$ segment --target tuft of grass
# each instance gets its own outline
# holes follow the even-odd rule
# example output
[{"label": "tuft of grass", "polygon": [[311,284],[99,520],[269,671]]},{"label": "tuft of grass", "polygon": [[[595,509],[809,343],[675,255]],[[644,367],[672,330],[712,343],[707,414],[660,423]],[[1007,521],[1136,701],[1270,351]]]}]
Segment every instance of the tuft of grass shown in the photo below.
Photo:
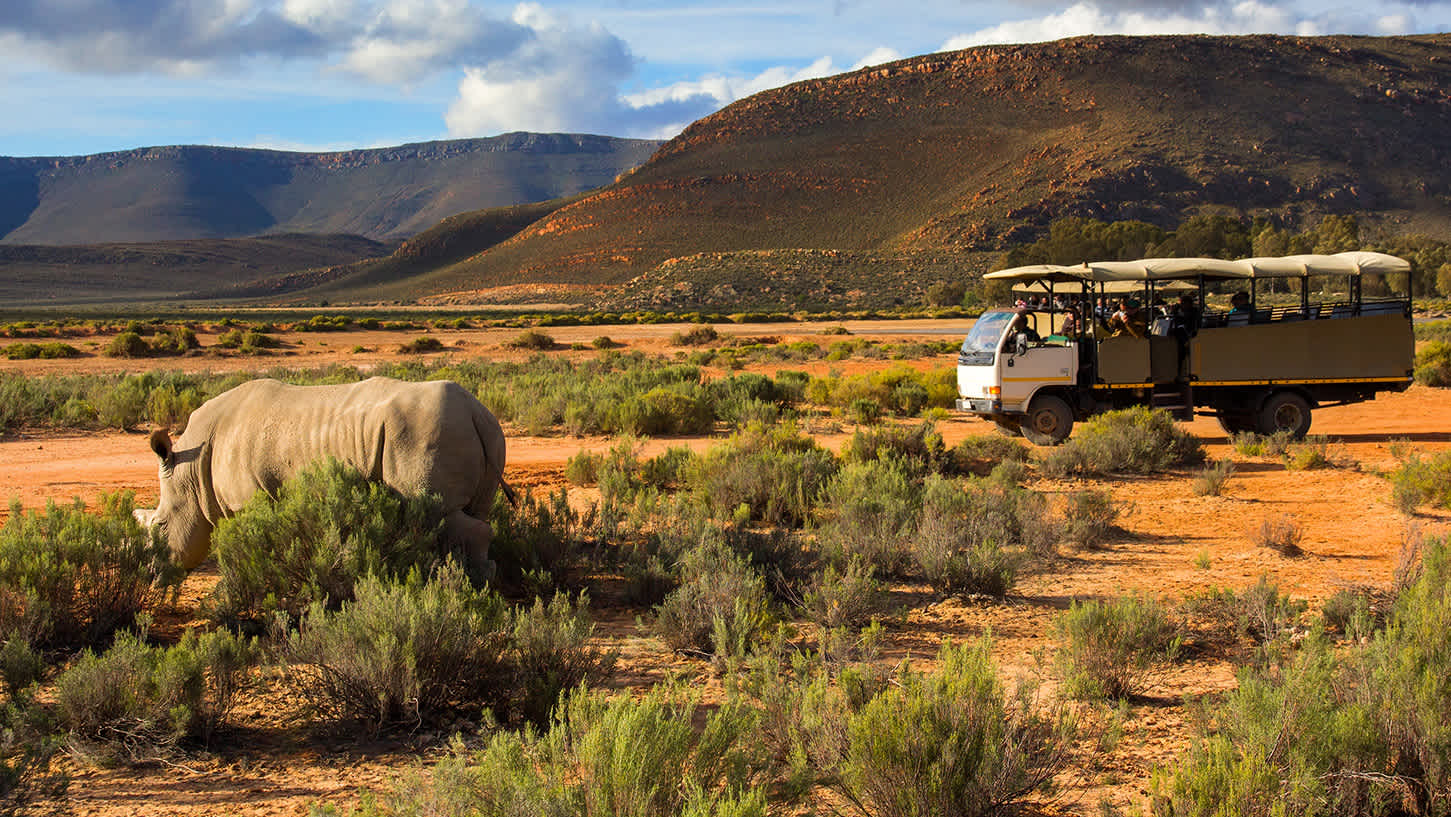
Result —
[{"label": "tuft of grass", "polygon": [[1192,489],[1195,496],[1221,496],[1230,477],[1234,474],[1236,467],[1233,460],[1225,458],[1207,466],[1197,474],[1192,483]]},{"label": "tuft of grass", "polygon": [[1303,530],[1299,523],[1290,515],[1281,513],[1267,516],[1250,533],[1256,545],[1274,550],[1285,556],[1291,557],[1301,555],[1300,543],[1303,537]]},{"label": "tuft of grass", "polygon": [[1111,492],[1107,490],[1083,490],[1069,495],[1064,515],[1064,540],[1080,548],[1091,549],[1100,546],[1116,529],[1115,522],[1123,510],[1115,503]]}]

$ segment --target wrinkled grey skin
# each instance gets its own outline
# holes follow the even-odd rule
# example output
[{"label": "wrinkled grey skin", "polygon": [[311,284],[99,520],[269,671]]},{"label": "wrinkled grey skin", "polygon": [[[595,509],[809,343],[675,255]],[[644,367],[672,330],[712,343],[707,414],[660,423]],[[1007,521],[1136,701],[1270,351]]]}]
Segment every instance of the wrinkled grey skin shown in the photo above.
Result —
[{"label": "wrinkled grey skin", "polygon": [[208,555],[212,531],[220,520],[237,512],[258,490],[274,494],[282,482],[316,460],[331,456],[404,494],[438,494],[446,512],[446,535],[464,550],[471,570],[486,575],[493,570],[487,554],[492,532],[485,519],[498,487],[513,501],[512,490],[502,481],[506,442],[496,418],[465,388],[449,381],[415,383],[375,377],[355,384],[297,387],[268,379],[247,382],[208,401],[191,414],[185,432],[174,442],[165,430],[153,433],[150,445],[159,458],[160,497],[157,509],[135,511],[141,524],[160,527],[177,561],[190,570]]}]

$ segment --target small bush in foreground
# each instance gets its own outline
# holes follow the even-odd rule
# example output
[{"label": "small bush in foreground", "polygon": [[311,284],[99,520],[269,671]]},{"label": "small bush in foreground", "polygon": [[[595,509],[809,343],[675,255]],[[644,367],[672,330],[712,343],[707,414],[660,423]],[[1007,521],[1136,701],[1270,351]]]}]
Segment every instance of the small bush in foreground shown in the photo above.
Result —
[{"label": "small bush in foreground", "polygon": [[1336,647],[1316,631],[1282,661],[1241,675],[1237,688],[1215,705],[1206,704],[1203,730],[1183,757],[1156,773],[1150,787],[1150,812],[1157,817],[1208,817],[1226,814],[1260,816],[1287,815],[1368,817],[1387,814],[1444,815],[1451,811],[1451,746],[1445,716],[1451,700],[1451,553],[1443,540],[1427,541],[1420,575],[1399,593],[1384,627],[1347,646]]},{"label": "small bush in foreground", "polygon": [[139,334],[133,331],[121,332],[113,338],[104,349],[102,353],[108,357],[137,358],[149,356],[152,349]]},{"label": "small bush in foreground", "polygon": [[1067,717],[1045,717],[1033,711],[1028,690],[1008,698],[990,656],[990,644],[985,638],[974,645],[943,645],[938,655],[939,669],[926,675],[904,670],[896,685],[877,695],[850,719],[847,748],[840,775],[843,787],[872,814],[888,817],[982,816],[1001,814],[1031,793],[1048,787],[1054,775],[1064,767],[1074,727]]},{"label": "small bush in foreground", "polygon": [[333,459],[312,464],[278,488],[276,499],[259,491],[236,515],[221,522],[213,533],[213,546],[221,576],[207,604],[207,613],[216,620],[262,619],[279,610],[294,618],[316,602],[332,608],[353,597],[355,584],[366,575],[400,577],[413,568],[425,569],[437,559],[443,510],[435,498],[406,498]]},{"label": "small bush in foreground", "polygon": [[510,614],[510,644],[508,657],[513,676],[511,687],[512,707],[523,719],[535,723],[545,723],[562,694],[581,685],[595,684],[607,678],[617,655],[591,647],[588,643],[594,632],[594,625],[589,616],[587,598],[583,595],[573,600],[562,594],[557,594],[549,602],[536,598],[532,606],[518,608]]},{"label": "small bush in foreground", "polygon": [[765,582],[757,570],[722,542],[706,541],[684,554],[680,561],[681,584],[657,607],[652,630],[672,649],[682,653],[724,660],[741,657],[763,632],[768,620],[768,604]]},{"label": "small bush in foreground", "polygon": [[1088,699],[1109,698],[1122,699],[1143,692],[1160,665],[1176,657],[1180,644],[1175,627],[1164,607],[1148,597],[1126,596],[1112,601],[1075,603],[1055,620],[1054,631],[1060,642],[1056,663],[1064,682],[1064,690],[1070,696]]},{"label": "small bush in foreground", "polygon": [[1412,514],[1420,504],[1427,504],[1439,508],[1451,508],[1451,451],[1442,451],[1428,457],[1414,454],[1403,460],[1391,476],[1394,503],[1403,513]]},{"label": "small bush in foreground", "polygon": [[1111,492],[1104,490],[1084,490],[1069,495],[1064,517],[1064,537],[1066,541],[1080,548],[1095,548],[1102,544],[1115,528],[1114,523],[1122,511],[1115,503]]},{"label": "small bush in foreground", "polygon": [[165,542],[135,521],[131,493],[102,495],[100,513],[90,514],[79,499],[69,507],[48,503],[44,512],[24,511],[15,503],[0,533],[0,638],[17,638],[35,647],[76,646],[101,642],[118,629],[133,625],[138,615],[161,600],[165,592],[181,580],[181,572],[172,564]]},{"label": "small bush in foreground", "polygon": [[1285,454],[1295,441],[1292,434],[1287,431],[1280,431],[1270,435],[1260,435],[1251,431],[1244,431],[1233,434],[1232,442],[1236,452],[1246,456],[1254,456],[1279,457]]},{"label": "small bush in foreground", "polygon": [[288,663],[287,678],[300,697],[325,718],[359,722],[376,730],[389,726],[433,721],[452,710],[473,712],[502,703],[509,618],[503,603],[494,593],[474,589],[459,566],[449,561],[429,580],[415,569],[398,585],[368,575],[356,585],[354,599],[332,612],[316,601],[279,648]]},{"label": "small bush in foreground", "polygon": [[947,454],[953,472],[961,475],[972,474],[985,474],[1001,462],[1027,462],[1031,455],[1028,447],[1020,441],[995,434],[965,438]]},{"label": "small bush in foreground", "polygon": [[675,703],[659,688],[638,701],[624,695],[609,699],[581,688],[560,705],[547,731],[497,732],[482,751],[467,752],[461,742],[427,774],[408,774],[378,801],[365,802],[358,817],[503,817],[507,815],[552,815],[556,817],[766,817],[765,792],[756,781],[763,763],[755,736],[758,719],[753,710],[733,704],[716,708],[697,731],[693,703]]},{"label": "small bush in foreground", "polygon": [[1205,467],[1194,479],[1192,484],[1193,493],[1197,496],[1220,496],[1229,479],[1235,472],[1235,464],[1233,460],[1226,458]]},{"label": "small bush in foreground", "polygon": [[884,586],[875,578],[873,569],[859,558],[853,557],[839,572],[834,565],[828,565],[814,579],[807,589],[801,605],[804,613],[819,629],[827,631],[842,627],[859,629],[879,617],[885,610],[887,594]]},{"label": "small bush in foreground", "polygon": [[933,476],[924,485],[922,513],[912,543],[912,554],[919,572],[940,592],[964,595],[1004,596],[1011,590],[1026,559],[1023,537],[1026,522],[1030,538],[1042,503],[1019,502],[1017,489],[1000,490],[983,484],[965,487],[957,481]]},{"label": "small bush in foreground", "polygon": [[137,760],[160,753],[184,740],[207,741],[215,729],[225,723],[246,672],[258,658],[256,643],[221,629],[199,637],[189,630],[180,643],[168,648],[147,646],[144,628],[140,633],[122,632],[109,649],[99,655],[89,649],[56,680],[56,701],[60,724],[76,739],[107,754]]},{"label": "small bush in foreground", "polygon": [[742,506],[746,507],[749,520],[776,524],[799,525],[809,519],[820,491],[836,472],[837,459],[810,438],[800,434],[793,425],[773,427],[752,427],[713,447],[686,467],[686,480],[694,497],[716,518],[729,518]]},{"label": "small bush in foreground", "polygon": [[900,572],[908,557],[907,543],[920,512],[921,490],[910,478],[905,464],[894,458],[846,464],[825,488],[818,509],[818,537],[823,554],[842,565],[855,556],[883,575],[894,575]]},{"label": "small bush in foreground", "polygon": [[1101,414],[1088,421],[1070,440],[1053,450],[1044,463],[1044,469],[1051,475],[1126,473],[1154,473],[1201,462],[1205,455],[1200,440],[1176,425],[1167,413],[1142,406]]},{"label": "small bush in foreground", "polygon": [[1298,556],[1303,552],[1299,546],[1303,536],[1303,529],[1293,517],[1287,514],[1273,514],[1264,518],[1259,525],[1252,530],[1252,537],[1256,545],[1274,550],[1285,556]]}]

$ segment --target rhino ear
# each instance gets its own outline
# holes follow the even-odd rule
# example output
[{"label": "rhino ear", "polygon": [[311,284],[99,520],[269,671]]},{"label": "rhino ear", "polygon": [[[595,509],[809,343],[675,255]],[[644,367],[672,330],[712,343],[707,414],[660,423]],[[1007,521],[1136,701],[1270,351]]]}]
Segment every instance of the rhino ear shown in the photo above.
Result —
[{"label": "rhino ear", "polygon": [[168,429],[159,429],[150,434],[150,447],[164,464],[170,464],[173,459],[173,447]]}]

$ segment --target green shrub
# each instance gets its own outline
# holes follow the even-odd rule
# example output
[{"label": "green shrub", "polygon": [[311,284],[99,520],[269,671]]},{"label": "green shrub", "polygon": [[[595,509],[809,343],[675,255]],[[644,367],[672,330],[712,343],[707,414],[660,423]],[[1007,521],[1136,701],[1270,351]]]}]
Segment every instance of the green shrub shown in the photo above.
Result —
[{"label": "green shrub", "polygon": [[1235,645],[1225,641],[1242,635],[1256,644],[1264,644],[1289,634],[1307,608],[1306,603],[1281,594],[1277,585],[1266,575],[1262,575],[1256,583],[1238,594],[1226,589],[1213,588],[1185,599],[1182,608],[1194,622],[1192,629],[1201,643],[1231,647]]},{"label": "green shrub", "polygon": [[490,519],[494,534],[489,552],[497,567],[496,581],[505,585],[518,585],[527,593],[548,595],[554,588],[574,586],[576,573],[585,566],[586,529],[592,521],[570,505],[567,492],[561,489],[540,499],[530,491],[516,505],[511,507],[503,497],[497,495]]},{"label": "green shrub", "polygon": [[22,691],[42,678],[47,667],[44,657],[22,638],[10,637],[0,647],[0,679],[12,701],[16,700]]},{"label": "green shrub", "polygon": [[681,555],[679,566],[680,585],[656,608],[652,631],[672,649],[686,654],[711,657],[722,661],[740,657],[745,653],[738,647],[748,646],[763,633],[768,620],[768,604],[764,579],[748,561],[719,540],[707,540]]},{"label": "green shrub", "polygon": [[492,592],[474,589],[458,564],[449,561],[427,580],[415,569],[396,585],[370,575],[357,581],[353,600],[332,611],[316,601],[281,643],[289,686],[322,717],[356,722],[376,730],[397,725],[433,722],[453,711],[471,711],[505,702],[506,654],[509,637],[509,616],[502,601]]},{"label": "green shrub", "polygon": [[1207,466],[1197,474],[1192,483],[1193,493],[1197,496],[1220,496],[1226,484],[1237,468],[1232,459],[1226,458],[1217,461]]},{"label": "green shrub", "polygon": [[152,350],[150,345],[137,333],[133,331],[126,331],[115,336],[103,351],[104,355],[112,357],[131,358],[137,358],[149,356]]},{"label": "green shrub", "polygon": [[625,344],[612,340],[609,336],[602,336],[595,337],[590,343],[591,347],[598,350],[604,350],[620,348]]},{"label": "green shrub", "polygon": [[157,333],[150,342],[150,354],[160,356],[181,355],[200,346],[199,342],[194,331],[187,326],[173,326]]},{"label": "green shrub", "polygon": [[1302,441],[1289,445],[1284,454],[1285,467],[1290,470],[1313,470],[1338,466],[1351,463],[1347,461],[1343,453],[1335,451],[1327,438],[1320,436],[1308,436]]},{"label": "green shrub", "polygon": [[1007,697],[990,656],[990,644],[985,638],[974,645],[943,645],[938,655],[939,669],[926,675],[904,670],[895,685],[875,697],[850,719],[847,749],[839,778],[854,802],[864,805],[866,812],[884,817],[983,816],[1004,813],[1032,793],[1045,788],[1066,762],[1066,748],[1073,732],[1069,719],[1044,717],[1032,711],[1028,693]]},{"label": "green shrub", "polygon": [[535,330],[526,330],[502,345],[507,348],[525,350],[547,351],[556,348],[556,341],[552,336]]},{"label": "green shrub", "polygon": [[49,725],[36,716],[37,708],[25,702],[13,702],[0,709],[0,809],[7,815],[24,815],[32,812],[32,807],[39,803],[64,804],[70,776],[55,761],[56,754],[63,748],[63,739],[49,734]]},{"label": "green shrub", "polygon": [[714,424],[715,412],[704,390],[697,384],[681,384],[659,386],[629,398],[619,407],[619,429],[628,433],[644,435],[677,434],[698,434],[710,431]]},{"label": "green shrub", "polygon": [[965,438],[947,454],[951,472],[962,475],[987,473],[1000,462],[1027,462],[1031,455],[1028,447],[1018,440],[995,434]]},{"label": "green shrub", "polygon": [[879,426],[874,428],[857,430],[842,451],[843,458],[849,462],[863,462],[891,458],[907,465],[914,476],[919,478],[928,472],[942,470],[945,464],[944,444],[933,423],[924,422],[916,426]]},{"label": "green shrub", "polygon": [[406,354],[416,354],[433,353],[443,351],[445,347],[438,338],[431,336],[421,336],[399,345],[399,352]]},{"label": "green shrub", "polygon": [[852,401],[848,407],[848,415],[852,422],[863,425],[869,425],[879,423],[883,414],[881,404],[874,399],[863,397]]},{"label": "green shrub", "polygon": [[625,694],[611,699],[580,689],[561,704],[547,732],[498,732],[480,752],[468,753],[461,742],[427,774],[407,774],[378,802],[366,801],[358,817],[503,817],[507,815],[554,815],[558,817],[766,817],[765,791],[756,784],[762,762],[754,733],[759,719],[751,709],[736,705],[721,706],[705,717],[698,731],[693,722],[698,719],[694,703],[675,703],[659,688],[638,701]]},{"label": "green shrub", "polygon": [[414,568],[424,568],[437,559],[443,514],[437,498],[406,498],[333,459],[312,464],[279,486],[276,497],[258,491],[235,516],[222,520],[211,537],[221,577],[206,605],[208,615],[218,621],[262,620],[276,610],[295,617],[316,603],[333,608],[353,597],[355,585],[367,574],[398,578]]},{"label": "green shrub", "polygon": [[177,427],[184,426],[191,413],[201,406],[209,397],[195,388],[186,388],[179,392],[174,386],[167,385],[152,390],[147,397],[146,412],[152,424],[164,427]]},{"label": "green shrub", "polygon": [[814,577],[802,600],[801,608],[806,617],[821,630],[831,630],[842,627],[858,629],[879,618],[886,609],[887,595],[884,586],[875,577],[873,568],[859,557],[852,557],[840,572],[830,563]]},{"label": "green shrub", "polygon": [[1229,813],[1256,815],[1301,814],[1322,817],[1333,815],[1444,814],[1451,808],[1451,730],[1444,715],[1451,703],[1451,556],[1444,540],[1427,540],[1419,573],[1399,594],[1382,629],[1365,633],[1360,640],[1337,648],[1315,631],[1281,661],[1242,673],[1237,689],[1206,710],[1202,729],[1183,758],[1156,773],[1150,788],[1152,813],[1163,817],[1197,817]]},{"label": "green shrub", "polygon": [[730,518],[744,505],[748,520],[792,526],[802,525],[810,517],[820,491],[837,470],[836,458],[809,437],[803,436],[791,424],[773,428],[750,427],[692,461],[685,470],[685,479],[693,498],[715,518]]},{"label": "green shrub", "polygon": [[510,642],[508,662],[513,674],[510,690],[512,708],[528,722],[545,724],[562,694],[584,684],[596,684],[608,677],[617,654],[590,647],[589,641],[595,630],[589,615],[588,599],[582,595],[576,599],[557,593],[549,603],[537,597],[532,606],[518,608],[510,614]]},{"label": "green shrub", "polygon": [[1255,456],[1280,457],[1288,451],[1295,441],[1293,435],[1287,431],[1280,431],[1266,436],[1247,431],[1235,433],[1232,439],[1233,446],[1238,453],[1247,456]]},{"label": "green shrub", "polygon": [[1125,473],[1154,473],[1181,466],[1197,464],[1204,459],[1204,449],[1199,439],[1175,425],[1168,413],[1141,407],[1108,412],[1091,419],[1067,442],[1053,450],[1044,463],[1045,470],[1054,475]]},{"label": "green shrub", "polygon": [[1083,490],[1068,495],[1064,519],[1063,535],[1066,541],[1080,548],[1095,548],[1102,544],[1116,528],[1114,523],[1122,511],[1114,502],[1112,493],[1106,490]]},{"label": "green shrub", "polygon": [[592,486],[597,484],[600,472],[604,463],[604,456],[598,453],[585,450],[581,450],[567,461],[565,469],[565,478],[572,484],[580,486]]},{"label": "green shrub", "polygon": [[1157,602],[1144,596],[1127,596],[1108,602],[1092,601],[1075,603],[1054,621],[1054,632],[1060,643],[1056,658],[1066,694],[1084,699],[1113,698],[1122,699],[1143,692],[1154,674],[1164,662],[1172,661],[1178,653],[1181,642],[1167,611]]},{"label": "green shrub", "polygon": [[179,644],[168,648],[147,646],[144,627],[140,634],[122,631],[108,650],[98,655],[89,649],[57,678],[55,695],[59,721],[75,740],[96,744],[103,752],[138,760],[186,740],[208,741],[214,730],[225,723],[248,669],[258,660],[256,643],[222,630],[199,636],[189,629]]},{"label": "green shrub", "polygon": [[59,342],[51,342],[46,344],[26,343],[18,343],[0,347],[0,353],[10,360],[54,359],[80,357],[81,352],[73,346]]},{"label": "green shrub", "polygon": [[1423,385],[1440,388],[1451,387],[1451,343],[1437,340],[1427,343],[1416,355],[1414,373],[1415,382]]},{"label": "green shrub", "polygon": [[1391,475],[1394,503],[1406,514],[1414,513],[1417,506],[1427,504],[1439,508],[1451,508],[1451,451],[1442,451],[1425,458],[1417,453],[1403,460]]},{"label": "green shrub", "polygon": [[0,638],[19,639],[30,646],[77,646],[101,642],[118,629],[133,625],[138,615],[160,601],[167,590],[180,582],[181,572],[172,564],[165,542],[135,521],[131,493],[102,495],[100,513],[88,513],[80,499],[68,507],[49,502],[43,512],[23,511],[17,503],[12,504],[9,517],[0,529]]},{"label": "green shrub", "polygon": [[964,595],[1004,596],[1011,590],[1025,561],[1024,532],[1026,527],[1029,537],[1038,520],[1033,513],[1041,513],[1042,502],[1021,501],[1014,489],[1001,490],[987,485],[964,486],[956,481],[933,476],[924,485],[922,513],[912,543],[912,556],[920,573],[940,592]]},{"label": "green shrub", "polygon": [[669,341],[671,346],[699,346],[706,345],[716,342],[720,337],[719,332],[709,325],[693,326],[684,333],[676,332],[671,335]]},{"label": "green shrub", "polygon": [[907,543],[920,513],[921,488],[912,481],[902,461],[889,459],[847,463],[825,487],[817,511],[816,529],[820,550],[829,559],[843,565],[855,556],[882,575],[898,575],[908,559]]}]

